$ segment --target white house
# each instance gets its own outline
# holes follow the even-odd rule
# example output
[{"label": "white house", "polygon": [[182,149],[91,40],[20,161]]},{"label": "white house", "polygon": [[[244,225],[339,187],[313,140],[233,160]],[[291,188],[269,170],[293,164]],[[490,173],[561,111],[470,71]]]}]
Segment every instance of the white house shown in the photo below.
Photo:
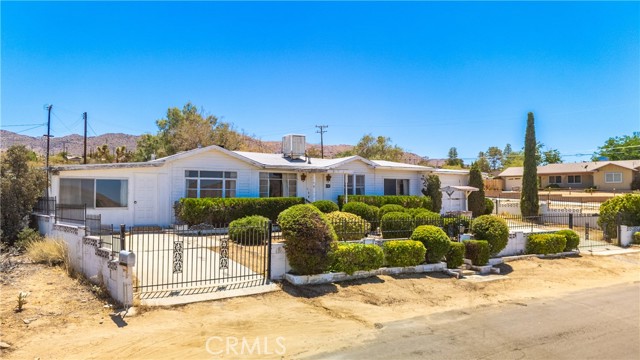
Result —
[{"label": "white house", "polygon": [[[52,167],[51,196],[56,196],[59,203],[81,205],[86,203],[88,214],[101,214],[103,224],[152,225],[169,225],[175,222],[172,205],[182,197],[266,197],[299,196],[311,201],[322,200],[337,201],[337,196],[358,194],[369,195],[422,195],[423,176],[433,173],[439,175],[443,186],[468,185],[468,170],[446,170],[389,161],[368,160],[359,156],[331,159],[308,158],[304,156],[304,137],[296,146],[288,135],[283,141],[283,154],[274,154],[232,151],[216,146],[205,147],[146,162],[130,163],[74,165]],[[459,191],[450,196],[443,194],[443,211],[467,210],[464,191]],[[286,146],[290,142],[295,146]]]}]

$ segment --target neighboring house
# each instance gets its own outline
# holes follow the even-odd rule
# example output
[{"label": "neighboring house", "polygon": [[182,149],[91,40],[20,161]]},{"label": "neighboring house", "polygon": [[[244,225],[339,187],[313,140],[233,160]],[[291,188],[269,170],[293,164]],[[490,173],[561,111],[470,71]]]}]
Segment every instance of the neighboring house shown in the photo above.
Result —
[{"label": "neighboring house", "polygon": [[[101,214],[103,224],[151,225],[169,225],[174,222],[173,204],[183,197],[266,197],[301,196],[312,202],[318,200],[337,201],[338,195],[422,195],[423,176],[434,173],[440,176],[442,185],[468,185],[468,170],[446,170],[395,162],[370,160],[357,156],[334,159],[305,158],[303,150],[295,152],[284,151],[288,155],[232,151],[216,146],[209,146],[146,162],[132,163],[69,165],[53,167],[51,193],[62,204],[87,204],[87,214]],[[454,193],[449,199],[444,193],[443,211],[466,210],[464,191]],[[304,149],[304,138],[299,145]]]},{"label": "neighboring house", "polygon": [[[640,175],[640,159],[638,160],[608,161],[602,161],[575,163],[551,164],[537,167],[537,171],[540,187],[545,188],[554,184],[562,188],[583,189],[591,187],[595,187],[599,190],[608,191],[626,191],[631,190],[631,184],[634,178]],[[505,181],[503,190],[510,191],[521,191],[523,167],[512,167],[506,169],[497,176]]]}]

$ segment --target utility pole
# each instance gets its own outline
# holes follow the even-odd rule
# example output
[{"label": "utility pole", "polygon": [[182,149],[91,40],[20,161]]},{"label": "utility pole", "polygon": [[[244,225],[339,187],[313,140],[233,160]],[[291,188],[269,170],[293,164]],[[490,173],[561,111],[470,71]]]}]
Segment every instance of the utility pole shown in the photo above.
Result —
[{"label": "utility pole", "polygon": [[84,125],[84,149],[83,154],[84,164],[87,164],[87,112],[85,112],[83,113]]},{"label": "utility pole", "polygon": [[324,158],[323,143],[323,134],[328,131],[323,129],[328,128],[328,125],[316,125],[315,127],[319,128],[319,130],[315,132],[318,133],[320,133],[321,137],[321,156],[322,160]]},{"label": "utility pole", "polygon": [[50,136],[50,129],[51,117],[52,105],[47,105],[48,114],[47,133],[46,138],[47,136],[47,142],[46,163],[46,199],[48,205],[49,191],[49,172],[50,174],[49,164],[50,141],[51,134]]}]

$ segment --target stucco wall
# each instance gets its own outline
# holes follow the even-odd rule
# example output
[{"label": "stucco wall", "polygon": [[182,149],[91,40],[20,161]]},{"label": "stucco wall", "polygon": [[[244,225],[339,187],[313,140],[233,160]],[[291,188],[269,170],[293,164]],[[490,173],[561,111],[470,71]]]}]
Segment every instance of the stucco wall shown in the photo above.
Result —
[{"label": "stucco wall", "polygon": [[[624,168],[611,164],[609,164],[599,169],[594,175],[594,185],[597,186],[598,190],[606,190],[611,191],[615,188],[617,190],[631,190],[631,183],[633,179],[633,171],[629,169]],[[617,172],[622,173],[622,183],[605,183],[605,174],[608,172]]]},{"label": "stucco wall", "polygon": [[[541,188],[546,188],[549,184],[549,176],[561,176],[562,182],[558,185],[563,188],[581,189],[586,188],[593,186],[593,175],[585,173],[576,174],[572,173],[565,173],[567,174],[547,175],[540,175],[541,181]],[[573,183],[569,183],[567,178],[571,175],[573,176],[577,175],[581,176],[581,184]]]}]

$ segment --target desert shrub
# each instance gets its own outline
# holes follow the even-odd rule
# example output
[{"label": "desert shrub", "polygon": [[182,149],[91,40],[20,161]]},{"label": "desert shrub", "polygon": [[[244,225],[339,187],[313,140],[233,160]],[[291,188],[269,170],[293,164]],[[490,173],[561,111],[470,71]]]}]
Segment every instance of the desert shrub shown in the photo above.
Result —
[{"label": "desert shrub", "polygon": [[463,243],[465,247],[465,258],[470,259],[473,265],[479,266],[483,266],[487,264],[489,260],[490,254],[489,247],[489,243],[484,240],[464,240]]},{"label": "desert shrub", "polygon": [[386,204],[388,205],[383,205],[379,210],[379,217],[381,218],[386,214],[392,212],[405,212],[405,208],[403,206],[394,204]]},{"label": "desert shrub", "polygon": [[614,197],[601,204],[599,209],[600,215],[597,223],[609,236],[613,237],[617,236],[616,225],[620,225],[635,226],[640,225],[640,194],[626,194],[626,195]]},{"label": "desert shrub", "polygon": [[337,204],[332,201],[328,200],[320,200],[312,203],[312,205],[319,209],[321,212],[326,213],[330,213],[335,211],[339,211],[339,208]]},{"label": "desert shrub", "polygon": [[430,225],[423,225],[416,228],[411,235],[411,240],[421,241],[427,250],[426,257],[427,263],[438,263],[448,251],[451,242],[445,232],[441,228]]},{"label": "desert shrub", "polygon": [[355,240],[359,240],[365,237],[370,229],[370,223],[365,220],[358,215],[346,212],[335,211],[327,214],[327,218],[332,225],[340,241]]},{"label": "desert shrub", "polygon": [[43,240],[33,241],[26,244],[26,253],[29,259],[35,263],[42,263],[50,266],[61,265],[68,268],[69,264],[68,248],[64,240],[47,238]]},{"label": "desert shrub", "polygon": [[471,231],[476,239],[482,239],[488,241],[489,245],[490,255],[495,256],[506,247],[508,241],[509,231],[508,225],[504,219],[490,215],[483,215],[473,220],[471,227]]},{"label": "desert shrub", "polygon": [[346,204],[342,207],[342,211],[350,213],[357,215],[371,223],[372,225],[378,222],[378,208],[361,202],[350,202]]},{"label": "desert shrub", "polygon": [[400,267],[415,266],[424,262],[426,251],[426,249],[421,242],[412,240],[400,240],[398,241],[388,241],[383,244],[383,249],[386,265],[390,267]]},{"label": "desert shrub", "polygon": [[487,198],[485,198],[485,209],[484,213],[485,215],[489,215],[493,213],[495,207],[494,203],[491,199]]},{"label": "desert shrub", "polygon": [[448,268],[452,269],[457,268],[464,264],[465,252],[465,245],[460,242],[451,242],[448,252],[445,256]]},{"label": "desert shrub", "polygon": [[528,238],[526,246],[526,254],[553,254],[561,252],[565,249],[567,241],[564,235],[554,234],[530,234]]},{"label": "desert shrub", "polygon": [[18,233],[16,242],[15,243],[16,246],[21,249],[25,249],[28,244],[32,242],[42,240],[42,237],[39,232],[31,228],[25,227]]},{"label": "desert shrub", "polygon": [[382,248],[376,245],[370,244],[338,244],[331,256],[332,262],[331,270],[337,272],[344,272],[348,274],[352,274],[356,271],[363,270],[373,270],[382,267],[384,260],[384,254]]},{"label": "desert shrub", "polygon": [[285,242],[286,255],[290,265],[295,272],[301,275],[305,275],[322,273],[329,267],[330,263],[329,253],[335,245],[337,237],[333,228],[324,214],[314,206],[310,205],[295,205],[283,211],[278,217],[278,224],[280,225]]},{"label": "desert shrub", "polygon": [[441,226],[442,222],[442,219],[440,214],[433,212],[424,210],[416,213],[414,219],[415,226],[428,225]]},{"label": "desert shrub", "polygon": [[[369,195],[348,195],[348,201],[362,202],[369,205],[373,205],[380,208],[381,207],[388,204],[394,204],[403,206],[405,208],[424,208],[432,211],[433,206],[431,198],[427,196],[395,196],[387,195],[383,196]],[[338,204],[342,210],[344,202],[344,195],[338,195]]]},{"label": "desert shrub", "polygon": [[556,234],[564,236],[566,240],[566,246],[563,251],[570,251],[574,249],[577,249],[580,241],[580,237],[579,236],[576,232],[572,230],[567,229],[565,230],[561,230],[556,232]]},{"label": "desert shrub", "polygon": [[231,240],[243,245],[257,245],[262,244],[268,239],[269,231],[268,225],[269,219],[265,217],[257,215],[253,215],[232,221],[229,225],[229,237]]},{"label": "desert shrub", "polygon": [[181,221],[189,225],[205,223],[215,225],[219,225],[226,224],[234,220],[253,215],[261,215],[275,222],[281,212],[290,207],[299,204],[304,204],[304,198],[298,197],[284,197],[280,198],[182,198],[174,207],[176,217]]},{"label": "desert shrub", "polygon": [[633,243],[636,244],[640,244],[640,232],[635,232],[633,236]]},{"label": "desert shrub", "polygon": [[413,232],[414,226],[413,220],[410,215],[402,212],[392,212],[384,215],[381,219],[380,223],[383,239],[401,238],[409,238]]}]

